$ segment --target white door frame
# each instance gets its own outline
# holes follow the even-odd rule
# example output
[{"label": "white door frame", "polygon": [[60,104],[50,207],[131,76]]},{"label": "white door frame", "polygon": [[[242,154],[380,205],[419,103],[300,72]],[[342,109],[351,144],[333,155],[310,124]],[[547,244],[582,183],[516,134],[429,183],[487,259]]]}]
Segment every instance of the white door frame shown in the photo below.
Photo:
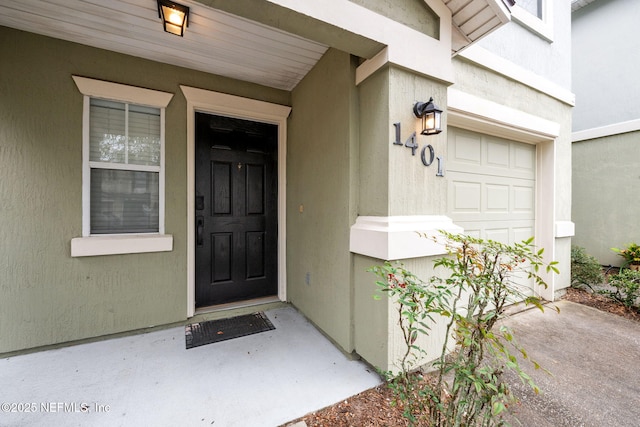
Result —
[{"label": "white door frame", "polygon": [[278,126],[278,275],[278,298],[282,301],[286,301],[286,121],[291,111],[291,107],[185,86],[180,87],[187,101],[187,317],[195,316],[195,113],[200,112],[266,123],[274,124]]}]

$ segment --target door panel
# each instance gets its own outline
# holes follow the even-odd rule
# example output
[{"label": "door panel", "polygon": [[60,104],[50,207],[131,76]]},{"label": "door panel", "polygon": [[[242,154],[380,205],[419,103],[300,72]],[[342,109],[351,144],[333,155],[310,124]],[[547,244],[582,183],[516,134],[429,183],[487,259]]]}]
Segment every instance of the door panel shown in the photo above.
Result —
[{"label": "door panel", "polygon": [[202,219],[204,238],[195,239],[201,243],[196,245],[196,308],[277,294],[277,126],[196,113],[196,199],[205,200],[196,209],[196,215]]},{"label": "door panel", "polygon": [[[447,168],[448,186],[448,213],[455,223],[463,227],[466,234],[476,237],[511,244],[527,239],[535,235],[535,189],[536,147],[532,145],[504,139],[465,130],[448,127],[448,147],[449,159]],[[533,280],[525,277],[519,277],[516,282],[524,294],[531,294],[533,287]]]}]

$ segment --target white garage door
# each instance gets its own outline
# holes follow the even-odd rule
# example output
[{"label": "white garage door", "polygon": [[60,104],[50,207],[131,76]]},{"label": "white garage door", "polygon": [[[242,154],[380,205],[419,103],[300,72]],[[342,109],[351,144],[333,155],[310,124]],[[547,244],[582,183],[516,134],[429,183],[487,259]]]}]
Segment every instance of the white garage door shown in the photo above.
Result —
[{"label": "white garage door", "polygon": [[448,213],[455,223],[465,228],[465,234],[512,244],[529,238],[535,235],[535,187],[536,149],[534,145],[517,142],[451,127],[448,130],[448,160],[447,164],[448,196]]}]

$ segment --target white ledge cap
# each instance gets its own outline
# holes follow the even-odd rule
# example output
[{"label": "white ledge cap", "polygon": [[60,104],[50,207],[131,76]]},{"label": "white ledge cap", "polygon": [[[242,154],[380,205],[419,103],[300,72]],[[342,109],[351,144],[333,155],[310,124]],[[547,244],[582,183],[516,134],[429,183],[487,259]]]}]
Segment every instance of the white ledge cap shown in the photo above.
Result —
[{"label": "white ledge cap", "polygon": [[442,255],[446,253],[446,249],[442,244],[421,235],[434,236],[440,235],[439,230],[455,233],[460,233],[464,231],[462,227],[455,225],[449,217],[434,215],[417,215],[413,216],[361,216],[356,219],[356,223],[351,227],[350,238],[350,252],[385,260],[395,260]]}]

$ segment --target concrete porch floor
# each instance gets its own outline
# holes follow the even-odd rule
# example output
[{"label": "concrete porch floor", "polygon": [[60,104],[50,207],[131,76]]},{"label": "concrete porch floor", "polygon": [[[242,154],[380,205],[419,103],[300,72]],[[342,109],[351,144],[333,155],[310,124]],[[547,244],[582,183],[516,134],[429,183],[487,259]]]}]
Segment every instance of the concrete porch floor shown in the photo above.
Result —
[{"label": "concrete porch floor", "polygon": [[185,350],[184,327],[180,327],[0,359],[0,426],[14,426],[277,426],[310,412],[332,404],[380,383],[380,379],[373,369],[362,362],[350,360],[291,306],[265,312],[277,329],[261,333]]}]

